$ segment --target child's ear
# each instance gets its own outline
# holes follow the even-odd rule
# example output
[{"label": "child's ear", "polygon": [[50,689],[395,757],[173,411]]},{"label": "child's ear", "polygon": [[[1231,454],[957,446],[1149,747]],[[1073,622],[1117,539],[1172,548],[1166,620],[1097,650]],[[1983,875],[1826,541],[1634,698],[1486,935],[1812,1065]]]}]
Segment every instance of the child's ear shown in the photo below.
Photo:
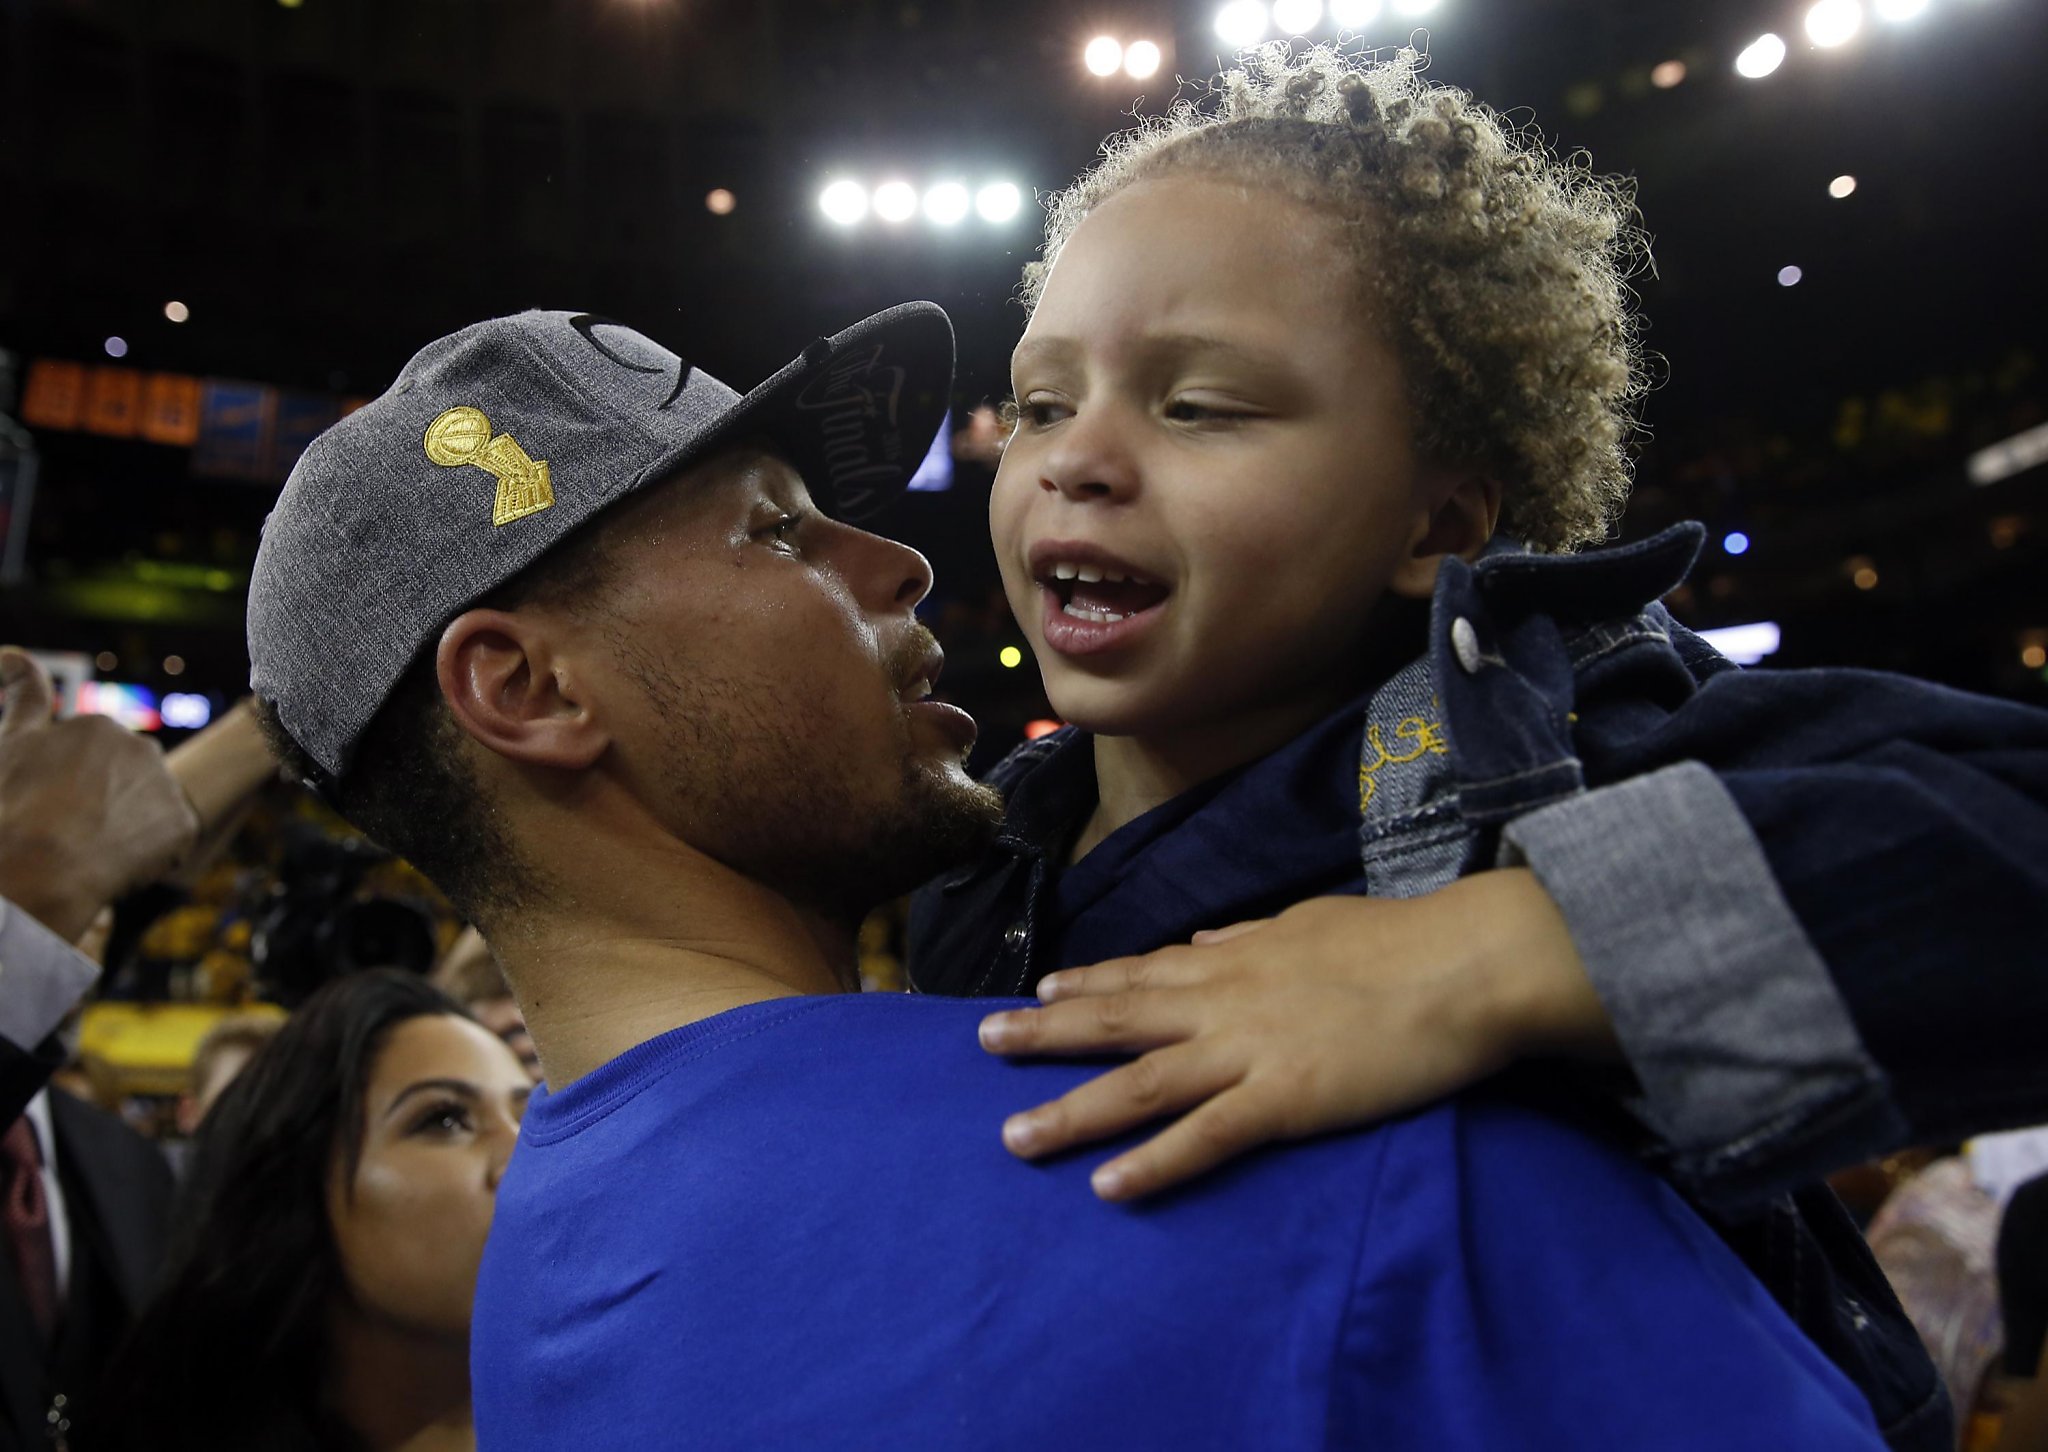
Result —
[{"label": "child's ear", "polygon": [[546,623],[536,616],[480,608],[460,615],[445,628],[436,651],[436,673],[441,692],[462,731],[498,756],[530,765],[576,770],[593,765],[609,744],[609,736],[579,697],[575,674]]},{"label": "child's ear", "polygon": [[1486,474],[1441,471],[1425,483],[1429,512],[1418,520],[1415,533],[1388,586],[1395,594],[1425,600],[1432,596],[1439,567],[1446,556],[1474,560],[1493,536],[1499,514],[1502,489],[1498,480]]}]

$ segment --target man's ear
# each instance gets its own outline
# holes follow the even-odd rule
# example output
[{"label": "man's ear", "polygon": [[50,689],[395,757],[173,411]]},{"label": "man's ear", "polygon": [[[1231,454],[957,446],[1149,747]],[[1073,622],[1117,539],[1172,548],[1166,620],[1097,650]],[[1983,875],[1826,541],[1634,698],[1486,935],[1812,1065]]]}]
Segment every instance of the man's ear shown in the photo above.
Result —
[{"label": "man's ear", "polygon": [[465,733],[496,754],[523,764],[580,771],[594,763],[609,745],[609,737],[582,701],[567,660],[557,652],[555,639],[542,619],[503,611],[482,609],[462,613],[444,629],[437,648],[436,671],[440,689],[458,725]]},{"label": "man's ear", "polygon": [[1444,471],[1426,482],[1429,512],[1419,520],[1415,534],[1388,584],[1393,593],[1415,599],[1431,599],[1438,571],[1445,557],[1454,555],[1469,561],[1476,558],[1493,536],[1499,515],[1502,490],[1499,481],[1487,474]]}]

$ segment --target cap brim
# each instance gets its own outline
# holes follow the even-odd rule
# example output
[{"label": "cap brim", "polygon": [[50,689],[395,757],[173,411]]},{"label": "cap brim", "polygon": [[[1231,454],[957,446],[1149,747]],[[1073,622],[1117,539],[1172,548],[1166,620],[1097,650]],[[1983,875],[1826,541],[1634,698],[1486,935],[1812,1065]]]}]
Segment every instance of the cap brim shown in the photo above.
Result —
[{"label": "cap brim", "polygon": [[798,469],[818,506],[833,517],[853,523],[869,518],[900,497],[923,460],[949,408],[954,366],[954,333],[946,313],[933,302],[910,302],[879,312],[828,339],[818,339],[797,358],[747,394],[718,431],[725,438],[754,433],[779,448]]}]

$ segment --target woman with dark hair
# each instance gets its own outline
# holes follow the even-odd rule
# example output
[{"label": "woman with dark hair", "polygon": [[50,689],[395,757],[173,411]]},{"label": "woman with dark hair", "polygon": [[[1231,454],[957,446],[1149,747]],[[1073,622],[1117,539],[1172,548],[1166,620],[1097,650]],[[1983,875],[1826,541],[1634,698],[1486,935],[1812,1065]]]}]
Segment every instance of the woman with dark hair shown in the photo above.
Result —
[{"label": "woman with dark hair", "polygon": [[451,1452],[473,1448],[468,1371],[469,1308],[498,1183],[515,1141],[530,1082],[512,1052],[444,996],[414,975],[383,969],[344,977],[315,993],[224,1094],[202,1127],[160,1287],[114,1366],[100,1424],[81,1427],[73,1445],[98,1452],[330,1449],[334,1452]]}]

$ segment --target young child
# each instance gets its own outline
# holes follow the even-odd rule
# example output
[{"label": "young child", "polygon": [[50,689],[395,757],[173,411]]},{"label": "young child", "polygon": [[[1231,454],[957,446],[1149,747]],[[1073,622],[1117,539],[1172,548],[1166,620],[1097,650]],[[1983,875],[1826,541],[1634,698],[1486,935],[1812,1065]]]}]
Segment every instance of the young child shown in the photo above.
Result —
[{"label": "young child", "polygon": [[1412,53],[1383,64],[1271,47],[1227,77],[1213,115],[1189,106],[1106,145],[1104,160],[1052,203],[1044,259],[1025,271],[1029,324],[1013,360],[1017,423],[991,497],[992,536],[1009,597],[1068,729],[1020,749],[993,774],[1008,806],[999,845],[978,865],[927,887],[912,918],[911,974],[926,992],[1040,995],[1051,1007],[990,1018],[983,1043],[1007,1053],[1138,1052],[1145,1056],[1004,1127],[1011,1149],[1032,1157],[1191,1110],[1096,1177],[1108,1199],[1149,1193],[1262,1142],[1363,1122],[1432,1100],[1522,1059],[1564,1055],[1611,1068],[1574,1076],[1631,1109],[1645,1145],[1869,1399],[1894,1448],[1949,1446],[1949,1410],[1931,1365],[1849,1221],[1818,1176],[1892,1146],[2048,1116],[2038,1032],[2048,997],[2032,943],[2048,857],[2048,718],[2025,708],[1862,672],[1738,673],[1655,604],[1690,569],[1702,532],[1688,525],[1630,547],[1574,556],[1614,526],[1643,373],[1625,277],[1640,250],[1625,187],[1558,160],[1460,93],[1424,84]]}]

